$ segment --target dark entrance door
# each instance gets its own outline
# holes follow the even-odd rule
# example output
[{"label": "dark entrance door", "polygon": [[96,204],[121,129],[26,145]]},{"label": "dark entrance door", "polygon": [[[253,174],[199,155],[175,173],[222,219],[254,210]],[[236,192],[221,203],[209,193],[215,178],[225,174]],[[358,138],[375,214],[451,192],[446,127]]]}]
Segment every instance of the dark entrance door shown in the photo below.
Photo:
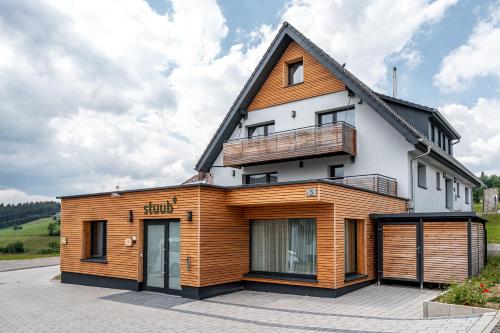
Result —
[{"label": "dark entrance door", "polygon": [[172,294],[179,294],[181,290],[180,281],[180,221],[176,219],[168,220],[146,220],[144,223],[144,233],[145,237],[144,246],[144,289],[149,290],[159,291]]}]

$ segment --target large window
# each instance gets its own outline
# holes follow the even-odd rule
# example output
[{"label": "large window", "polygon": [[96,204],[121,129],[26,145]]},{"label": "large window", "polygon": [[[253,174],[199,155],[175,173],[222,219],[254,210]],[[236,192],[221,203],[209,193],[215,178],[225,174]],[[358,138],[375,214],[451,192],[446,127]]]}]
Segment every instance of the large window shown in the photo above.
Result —
[{"label": "large window", "polygon": [[417,173],[418,182],[418,186],[425,189],[427,188],[426,171],[426,165],[421,163],[418,163],[418,169]]},{"label": "large window", "polygon": [[276,172],[271,172],[273,173],[267,173],[248,175],[243,175],[245,184],[258,184],[273,183],[277,182],[278,178],[276,177],[278,177]]},{"label": "large window", "polygon": [[316,275],[316,219],[305,218],[303,219],[285,219],[263,220],[251,220],[251,270],[254,272],[261,272],[281,274],[291,274]]},{"label": "large window", "polygon": [[274,122],[268,122],[270,123],[261,124],[247,127],[248,138],[250,138],[260,136],[266,136],[275,132],[275,126]]},{"label": "large window", "polygon": [[106,221],[92,221],[88,223],[90,228],[89,250],[88,257],[95,259],[105,259],[107,251],[106,248],[106,242],[107,234]]},{"label": "large window", "polygon": [[318,125],[330,124],[335,122],[342,121],[355,127],[355,111],[353,107],[348,107],[350,108],[345,108],[338,110],[327,111],[318,113]]},{"label": "large window", "polygon": [[301,59],[300,61],[294,62],[287,65],[288,69],[288,85],[294,85],[300,83],[302,83],[304,80],[303,61]]}]

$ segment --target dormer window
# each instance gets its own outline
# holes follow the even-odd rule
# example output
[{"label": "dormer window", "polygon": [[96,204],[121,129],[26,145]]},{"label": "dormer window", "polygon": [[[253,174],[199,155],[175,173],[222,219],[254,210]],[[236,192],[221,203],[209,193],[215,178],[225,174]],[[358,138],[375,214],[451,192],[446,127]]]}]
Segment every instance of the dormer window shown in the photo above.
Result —
[{"label": "dormer window", "polygon": [[301,60],[287,64],[288,74],[288,85],[294,85],[299,83],[303,83],[304,79],[303,62],[304,61]]}]

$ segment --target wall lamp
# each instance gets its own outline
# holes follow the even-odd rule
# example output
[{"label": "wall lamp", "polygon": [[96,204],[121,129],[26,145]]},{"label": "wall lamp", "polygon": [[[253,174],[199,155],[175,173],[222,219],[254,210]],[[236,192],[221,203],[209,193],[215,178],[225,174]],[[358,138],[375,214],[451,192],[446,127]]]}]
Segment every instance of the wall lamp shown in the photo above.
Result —
[{"label": "wall lamp", "polygon": [[294,118],[296,117],[296,111],[291,111],[291,117]]},{"label": "wall lamp", "polygon": [[193,217],[192,211],[187,211],[186,216],[186,220],[190,222],[192,221],[192,217]]},{"label": "wall lamp", "polygon": [[133,211],[131,210],[129,210],[128,217],[128,222],[132,223],[134,218]]}]

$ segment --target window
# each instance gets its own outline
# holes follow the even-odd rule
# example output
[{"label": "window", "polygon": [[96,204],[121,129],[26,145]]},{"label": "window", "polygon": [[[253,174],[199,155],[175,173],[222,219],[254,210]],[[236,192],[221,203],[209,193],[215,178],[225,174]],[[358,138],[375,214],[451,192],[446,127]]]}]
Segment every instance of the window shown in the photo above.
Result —
[{"label": "window", "polygon": [[441,144],[442,140],[442,134],[439,130],[438,132],[438,147],[441,147],[442,143]]},{"label": "window", "polygon": [[451,210],[452,208],[453,210],[453,203],[452,199],[453,193],[453,185],[452,180],[447,178],[445,181],[445,188],[446,208]]},{"label": "window", "polygon": [[465,203],[468,204],[470,203],[469,192],[469,188],[467,187],[465,187]]},{"label": "window", "polygon": [[437,190],[441,190],[441,176],[440,172],[436,172],[436,188]]},{"label": "window", "polygon": [[316,275],[316,219],[301,219],[251,220],[251,270],[254,272],[260,272],[290,274]]},{"label": "window", "polygon": [[294,85],[300,83],[302,83],[304,79],[303,65],[303,61],[301,60],[287,65],[288,69],[288,85]]},{"label": "window", "polygon": [[435,127],[432,123],[431,126],[431,141],[435,143]]},{"label": "window", "polygon": [[418,186],[425,189],[427,188],[426,177],[426,165],[422,164],[423,163],[418,163],[418,175],[417,173],[418,179]]},{"label": "window", "polygon": [[333,165],[335,166],[330,166],[329,177],[332,178],[343,178],[344,176],[344,165]]},{"label": "window", "polygon": [[258,184],[273,183],[277,182],[277,175],[276,171],[271,173],[267,173],[248,175],[243,175],[245,184]]},{"label": "window", "polygon": [[452,154],[452,147],[451,140],[448,140],[448,152],[451,156]]},{"label": "window", "polygon": [[456,188],[457,192],[457,198],[460,198],[461,196],[460,185],[461,184],[457,182]]},{"label": "window", "polygon": [[86,222],[85,226],[86,230],[87,242],[86,255],[84,256],[88,259],[105,259],[107,252],[106,246],[107,230],[107,225],[106,221],[93,221],[89,222]]},{"label": "window", "polygon": [[270,122],[268,123],[258,125],[250,126],[247,127],[248,134],[248,138],[256,137],[261,136],[266,136],[275,132],[275,126],[274,122]]},{"label": "window", "polygon": [[447,145],[447,137],[443,135],[443,144],[442,148],[446,153]]},{"label": "window", "polygon": [[345,258],[344,262],[345,268],[345,275],[346,279],[355,278],[364,272],[364,264],[362,260],[362,255],[364,252],[364,225],[362,221],[351,219],[345,219],[344,232],[345,237],[344,248]]},{"label": "window", "polygon": [[339,110],[335,110],[323,112],[318,113],[318,125],[322,125],[329,124],[337,122],[342,121],[352,126],[355,126],[355,112],[353,106],[348,108],[344,108]]}]

